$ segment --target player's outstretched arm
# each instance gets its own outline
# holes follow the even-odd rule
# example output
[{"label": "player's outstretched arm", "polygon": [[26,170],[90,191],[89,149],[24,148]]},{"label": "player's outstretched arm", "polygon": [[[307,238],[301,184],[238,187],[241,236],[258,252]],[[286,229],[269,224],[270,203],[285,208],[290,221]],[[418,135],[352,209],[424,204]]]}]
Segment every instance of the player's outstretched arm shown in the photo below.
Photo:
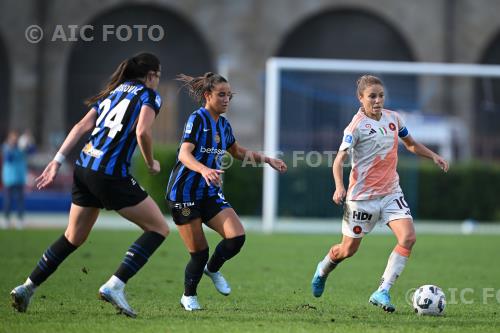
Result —
[{"label": "player's outstretched arm", "polygon": [[346,192],[343,180],[343,165],[348,156],[346,149],[342,151],[338,152],[333,164],[332,170],[335,183],[335,191],[332,198],[334,202],[338,205],[342,204],[346,195]]},{"label": "player's outstretched arm", "polygon": [[239,160],[249,160],[253,162],[260,163],[266,163],[270,165],[274,169],[281,173],[287,172],[287,166],[285,162],[280,159],[272,158],[258,152],[253,151],[249,150],[244,147],[240,146],[236,141],[227,151],[235,158]]},{"label": "player's outstretched arm", "polygon": [[403,142],[407,150],[419,156],[431,159],[435,164],[445,172],[447,172],[449,168],[449,165],[447,161],[439,155],[420,143],[419,143],[412,138],[410,134],[402,139]]},{"label": "player's outstretched arm", "polygon": [[136,135],[138,144],[150,174],[154,175],[160,173],[160,163],[154,159],[153,154],[153,146],[152,127],[156,116],[155,112],[151,107],[147,105],[143,105],[140,112],[139,118],[136,129]]},{"label": "player's outstretched arm", "polygon": [[35,179],[36,188],[41,189],[50,185],[54,180],[60,167],[68,153],[72,150],[81,137],[95,127],[97,116],[97,111],[93,107],[71,130],[65,139],[54,159],[49,163],[40,176]]}]

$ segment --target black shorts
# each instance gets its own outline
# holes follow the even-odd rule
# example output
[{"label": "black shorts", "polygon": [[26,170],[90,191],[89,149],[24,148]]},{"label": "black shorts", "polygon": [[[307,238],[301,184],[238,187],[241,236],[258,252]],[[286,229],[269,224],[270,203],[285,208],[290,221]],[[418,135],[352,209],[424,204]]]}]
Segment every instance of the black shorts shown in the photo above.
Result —
[{"label": "black shorts", "polygon": [[227,208],[232,208],[230,204],[223,197],[216,195],[203,200],[188,202],[174,202],[167,199],[167,203],[171,211],[174,223],[177,225],[182,225],[187,224],[194,219],[201,218],[202,222],[205,223],[209,221],[221,211]]},{"label": "black shorts", "polygon": [[78,206],[89,207],[104,208],[108,210],[118,210],[127,207],[133,206],[143,201],[148,195],[133,177],[129,176],[124,178],[115,177],[107,175],[88,169],[77,166],[75,166],[73,177],[72,198],[72,202]]}]

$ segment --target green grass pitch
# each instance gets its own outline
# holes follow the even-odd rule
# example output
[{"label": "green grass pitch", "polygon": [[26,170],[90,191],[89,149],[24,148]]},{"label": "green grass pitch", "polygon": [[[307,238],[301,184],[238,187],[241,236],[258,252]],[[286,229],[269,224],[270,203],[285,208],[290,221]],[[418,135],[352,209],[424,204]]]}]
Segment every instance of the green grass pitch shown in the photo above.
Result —
[{"label": "green grass pitch", "polygon": [[[205,310],[190,314],[180,308],[179,300],[183,290],[183,274],[188,255],[177,233],[172,234],[138,275],[128,282],[127,291],[129,303],[139,313],[136,320],[117,315],[112,306],[97,299],[97,289],[115,270],[129,244],[139,236],[140,232],[95,230],[85,244],[62,264],[53,276],[38,289],[27,313],[16,313],[10,306],[9,293],[13,287],[23,282],[47,247],[61,234],[61,230],[27,230],[21,231],[1,230],[0,235],[0,286],[2,302],[0,302],[0,332],[94,332],[219,332],[488,332],[498,332],[500,328],[500,267],[498,259],[500,236],[420,235],[406,269],[391,291],[396,313],[388,314],[368,303],[369,296],[376,287],[396,239],[389,235],[370,235],[365,238],[359,251],[354,257],[343,263],[331,274],[323,297],[316,299],[311,295],[310,281],[318,261],[324,256],[330,245],[340,239],[340,235],[309,235],[289,234],[267,235],[250,233],[242,252],[224,266],[222,270],[232,287],[232,293],[228,298],[218,294],[208,278],[203,278],[198,289],[199,301]],[[443,317],[418,317],[406,301],[407,290],[424,284],[437,284],[445,291],[448,303]],[[220,238],[211,232],[208,236],[212,250]]]}]

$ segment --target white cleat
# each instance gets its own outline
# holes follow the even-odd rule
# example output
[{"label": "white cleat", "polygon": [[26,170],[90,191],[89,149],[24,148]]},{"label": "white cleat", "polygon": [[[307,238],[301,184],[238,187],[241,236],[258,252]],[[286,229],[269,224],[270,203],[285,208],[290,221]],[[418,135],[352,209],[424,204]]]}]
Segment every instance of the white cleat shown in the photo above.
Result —
[{"label": "white cleat", "polygon": [[202,309],[199,303],[198,304],[197,296],[186,296],[183,294],[180,301],[181,306],[187,311],[193,311],[202,310]]},{"label": "white cleat", "polygon": [[99,296],[101,300],[111,303],[119,312],[129,317],[134,318],[137,316],[136,312],[131,308],[127,301],[125,297],[124,290],[120,289],[111,288],[103,284],[99,290]]},{"label": "white cleat", "polygon": [[11,296],[11,303],[12,307],[16,309],[19,312],[26,312],[29,304],[34,293],[34,292],[33,288],[31,288],[25,285],[20,285],[13,289],[10,294]]},{"label": "white cleat", "polygon": [[225,296],[229,295],[231,291],[231,289],[228,283],[220,272],[221,271],[215,272],[209,272],[206,265],[204,269],[204,274],[211,278],[211,279],[214,284],[214,285],[218,292]]}]

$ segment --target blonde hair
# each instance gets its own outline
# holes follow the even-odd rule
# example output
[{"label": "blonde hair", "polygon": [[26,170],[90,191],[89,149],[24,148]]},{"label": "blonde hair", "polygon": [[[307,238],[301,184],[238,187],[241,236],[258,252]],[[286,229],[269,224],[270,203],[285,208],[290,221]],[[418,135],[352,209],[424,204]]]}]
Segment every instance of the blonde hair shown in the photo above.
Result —
[{"label": "blonde hair", "polygon": [[375,76],[371,75],[364,75],[360,77],[359,77],[357,81],[356,80],[357,88],[357,97],[362,96],[363,93],[366,88],[373,85],[380,85],[383,87],[384,85],[381,79]]}]

